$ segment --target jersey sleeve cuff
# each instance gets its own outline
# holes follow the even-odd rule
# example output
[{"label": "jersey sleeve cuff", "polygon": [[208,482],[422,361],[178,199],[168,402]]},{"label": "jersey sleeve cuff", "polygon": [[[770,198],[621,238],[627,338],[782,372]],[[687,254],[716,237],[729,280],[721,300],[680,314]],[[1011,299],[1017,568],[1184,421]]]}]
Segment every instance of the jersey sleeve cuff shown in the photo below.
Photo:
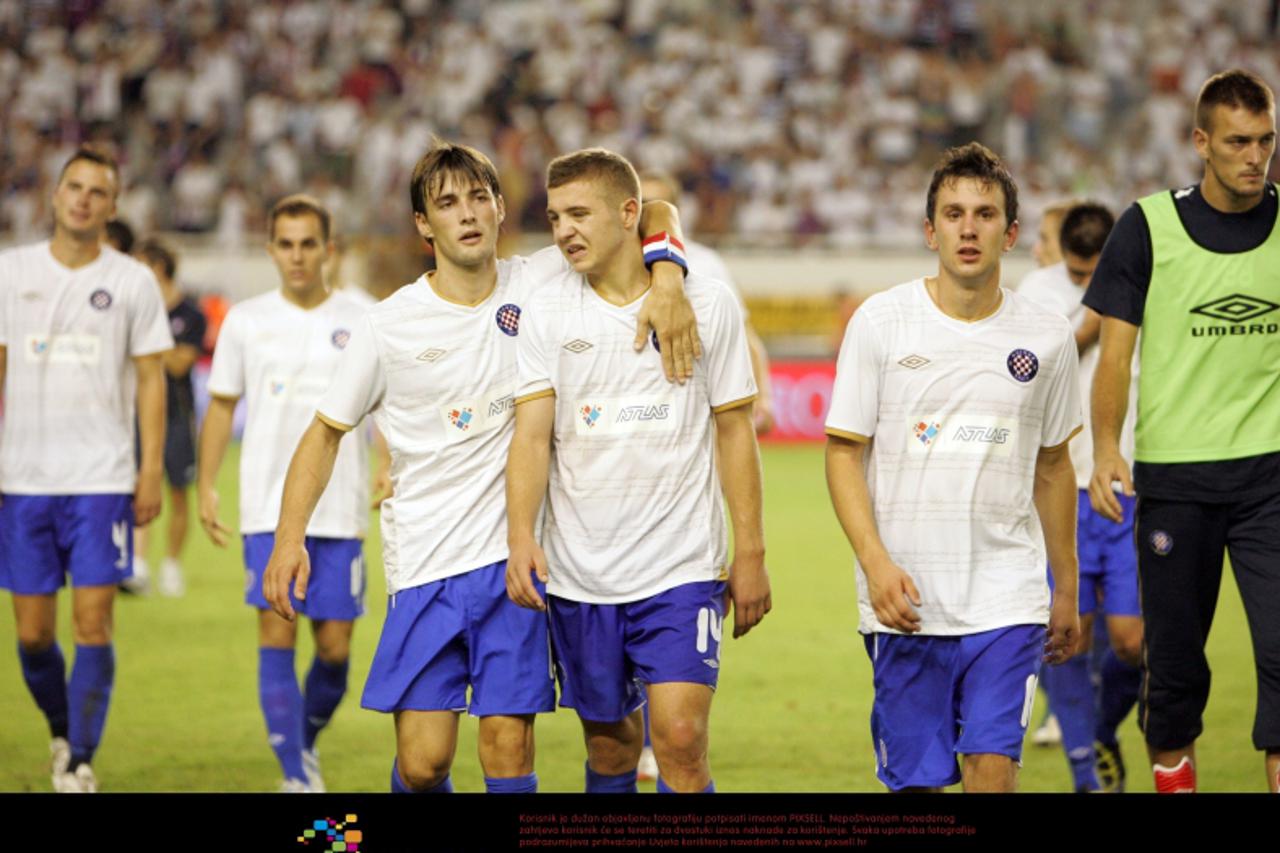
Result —
[{"label": "jersey sleeve cuff", "polygon": [[825,427],[825,434],[829,436],[866,444],[870,443],[871,437],[857,433],[843,430],[831,427]]},{"label": "jersey sleeve cuff", "polygon": [[211,398],[231,402],[238,402],[242,395],[241,393],[230,391],[210,389],[207,390]]},{"label": "jersey sleeve cuff", "polygon": [[555,391],[551,388],[547,388],[542,390],[537,391],[517,397],[514,402],[517,405],[538,399],[555,396]]},{"label": "jersey sleeve cuff", "polygon": [[712,407],[712,413],[718,414],[742,407],[754,402],[758,397],[757,393],[753,395]]},{"label": "jersey sleeve cuff", "polygon": [[1047,450],[1051,451],[1060,449],[1067,445],[1071,440],[1073,438],[1083,430],[1083,424],[1076,426],[1069,434],[1066,439],[1056,444],[1048,446],[1043,446],[1041,450]]},{"label": "jersey sleeve cuff", "polygon": [[316,418],[329,427],[345,432],[349,432],[354,429],[354,425],[349,425],[327,416],[321,412],[317,411]]}]

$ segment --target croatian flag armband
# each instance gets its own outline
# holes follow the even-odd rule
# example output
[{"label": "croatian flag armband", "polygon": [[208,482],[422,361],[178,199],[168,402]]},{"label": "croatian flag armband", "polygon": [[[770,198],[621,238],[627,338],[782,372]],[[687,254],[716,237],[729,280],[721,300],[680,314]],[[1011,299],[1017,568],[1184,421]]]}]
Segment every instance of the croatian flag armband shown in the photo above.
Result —
[{"label": "croatian flag armband", "polygon": [[684,247],[680,241],[663,231],[644,239],[642,244],[644,267],[651,270],[654,264],[661,261],[669,261],[677,264],[682,268],[684,276],[688,275],[689,270]]}]

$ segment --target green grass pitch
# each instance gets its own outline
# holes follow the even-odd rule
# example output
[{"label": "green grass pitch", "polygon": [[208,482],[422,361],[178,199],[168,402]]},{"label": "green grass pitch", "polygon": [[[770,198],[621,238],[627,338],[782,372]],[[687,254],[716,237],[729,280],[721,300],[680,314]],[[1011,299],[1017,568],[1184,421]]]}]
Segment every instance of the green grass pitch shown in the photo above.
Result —
[{"label": "green grass pitch", "polygon": [[[779,791],[800,792],[877,791],[868,723],[872,695],[868,662],[858,634],[852,557],[828,502],[820,447],[767,447],[764,452],[767,538],[775,610],[745,639],[724,639],[722,679],[712,710],[711,759],[718,790],[729,792]],[[242,603],[243,573],[238,547],[217,550],[193,521],[185,563],[190,587],[184,599],[120,598],[116,610],[117,679],[105,735],[95,765],[103,791],[270,791],[278,784],[279,770],[267,745],[256,693],[255,618]],[[1215,677],[1199,752],[1200,786],[1209,791],[1264,791],[1260,756],[1249,743],[1255,696],[1252,657],[1238,592],[1227,577],[1209,649]],[[394,747],[392,718],[357,707],[385,608],[376,522],[366,552],[370,567],[368,613],[357,627],[349,693],[319,743],[329,790],[386,791]],[[12,643],[0,663],[0,791],[49,791],[47,728],[24,687]],[[537,724],[537,769],[543,792],[581,791],[584,753],[578,722],[571,711],[541,716]],[[1020,785],[1023,791],[1064,792],[1071,788],[1062,751],[1027,744]],[[475,719],[464,718],[453,778],[458,791],[482,791],[484,785],[475,755]],[[1120,733],[1134,792],[1153,788],[1132,715]],[[221,487],[224,521],[235,521],[235,448],[224,465]],[[59,634],[70,663],[69,600],[60,600]],[[11,607],[0,608],[0,636],[14,637]],[[311,659],[305,629],[299,644],[299,673]],[[158,555],[160,529],[157,525],[152,550]],[[1038,721],[1044,702],[1040,695],[1034,715]]]}]

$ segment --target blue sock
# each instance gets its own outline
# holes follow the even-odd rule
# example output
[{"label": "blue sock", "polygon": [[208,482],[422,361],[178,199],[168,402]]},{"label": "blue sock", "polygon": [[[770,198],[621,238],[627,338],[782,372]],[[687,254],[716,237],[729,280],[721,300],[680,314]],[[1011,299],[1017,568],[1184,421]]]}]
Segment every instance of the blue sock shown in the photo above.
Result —
[{"label": "blue sock", "polygon": [[1051,709],[1058,720],[1062,731],[1062,744],[1069,763],[1074,789],[1095,789],[1099,786],[1094,773],[1093,737],[1096,726],[1093,683],[1090,678],[1088,660],[1084,655],[1077,655],[1063,664],[1045,667],[1042,671],[1042,681]]},{"label": "blue sock", "polygon": [[586,769],[586,786],[585,791],[589,793],[614,794],[637,793],[637,774],[634,769],[626,773],[613,776],[595,773],[587,764]]},{"label": "blue sock", "polygon": [[1117,729],[1137,701],[1141,683],[1141,669],[1123,662],[1109,646],[1100,664],[1100,685],[1095,738],[1108,746],[1115,746],[1117,742]]},{"label": "blue sock", "polygon": [[[666,784],[660,776],[657,782],[657,793],[664,794],[675,794],[676,792]],[[713,794],[716,792],[713,779],[701,792],[703,794]]]},{"label": "blue sock", "polygon": [[390,778],[391,784],[391,792],[397,794],[414,794],[418,793],[429,794],[448,794],[454,792],[450,776],[446,776],[441,782],[434,787],[423,791],[414,791],[403,782],[398,771],[398,761],[394,759]]},{"label": "blue sock", "polygon": [[305,679],[304,706],[304,724],[303,745],[305,749],[312,749],[319,733],[327,724],[346,692],[349,666],[349,660],[338,664],[328,664],[316,656]]},{"label": "blue sock", "polygon": [[79,764],[91,762],[102,736],[113,686],[115,662],[112,644],[100,645],[78,645],[67,690],[69,714],[68,738],[71,750],[70,768],[75,769]]},{"label": "blue sock", "polygon": [[276,755],[286,779],[306,780],[302,760],[302,728],[303,704],[294,669],[294,649],[261,647],[259,651],[259,700],[267,726],[269,743]]},{"label": "blue sock", "polygon": [[486,792],[493,794],[528,794],[537,793],[537,773],[531,773],[524,776],[505,778],[499,778],[485,777]]},{"label": "blue sock", "polygon": [[68,697],[65,661],[60,646],[55,642],[47,649],[36,652],[27,652],[19,645],[18,653],[25,682],[38,707],[47,719],[52,737],[68,737]]}]

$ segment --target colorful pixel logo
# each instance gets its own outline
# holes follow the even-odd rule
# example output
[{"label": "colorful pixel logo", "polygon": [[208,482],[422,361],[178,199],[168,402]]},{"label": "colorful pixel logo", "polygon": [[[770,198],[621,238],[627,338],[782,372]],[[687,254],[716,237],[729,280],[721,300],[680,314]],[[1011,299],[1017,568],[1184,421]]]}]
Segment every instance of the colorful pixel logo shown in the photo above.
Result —
[{"label": "colorful pixel logo", "polygon": [[473,408],[468,407],[464,407],[459,409],[452,409],[448,414],[450,422],[457,428],[462,431],[466,431],[469,427],[474,416]]},{"label": "colorful pixel logo", "polygon": [[602,412],[599,406],[591,405],[584,405],[581,410],[580,413],[585,424],[589,427],[593,427],[600,417]]},{"label": "colorful pixel logo", "polygon": [[919,421],[914,427],[914,433],[917,439],[925,446],[930,446],[935,438],[939,433],[941,428],[937,422],[929,422]]},{"label": "colorful pixel logo", "polygon": [[314,820],[311,827],[306,829],[297,838],[297,842],[311,848],[318,839],[322,845],[318,849],[335,852],[354,853],[360,850],[360,843],[363,839],[363,833],[360,829],[349,828],[357,822],[357,814],[347,814],[341,823],[331,818]]}]

